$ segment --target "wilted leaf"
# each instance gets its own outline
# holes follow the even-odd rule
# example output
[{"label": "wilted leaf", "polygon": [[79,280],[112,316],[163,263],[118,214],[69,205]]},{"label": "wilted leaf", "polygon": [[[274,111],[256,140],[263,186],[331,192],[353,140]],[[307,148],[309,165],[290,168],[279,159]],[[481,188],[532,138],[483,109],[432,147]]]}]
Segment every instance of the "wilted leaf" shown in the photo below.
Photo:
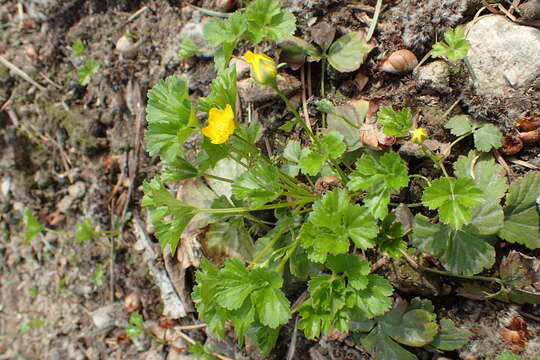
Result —
[{"label": "wilted leaf", "polygon": [[341,72],[351,72],[357,70],[362,64],[373,47],[365,42],[363,34],[359,32],[352,32],[343,36],[334,42],[329,49],[328,54],[328,61],[335,69]]}]

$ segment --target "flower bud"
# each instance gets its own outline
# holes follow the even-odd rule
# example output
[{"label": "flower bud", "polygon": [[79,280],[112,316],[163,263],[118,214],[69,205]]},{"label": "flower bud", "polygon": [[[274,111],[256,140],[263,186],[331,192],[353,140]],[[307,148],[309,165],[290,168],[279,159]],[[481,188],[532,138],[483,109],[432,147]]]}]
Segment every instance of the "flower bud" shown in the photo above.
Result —
[{"label": "flower bud", "polygon": [[250,64],[251,76],[254,80],[262,85],[271,85],[275,84],[276,80],[277,72],[277,66],[274,60],[267,56],[263,54],[256,54],[248,50],[244,56],[245,60]]}]

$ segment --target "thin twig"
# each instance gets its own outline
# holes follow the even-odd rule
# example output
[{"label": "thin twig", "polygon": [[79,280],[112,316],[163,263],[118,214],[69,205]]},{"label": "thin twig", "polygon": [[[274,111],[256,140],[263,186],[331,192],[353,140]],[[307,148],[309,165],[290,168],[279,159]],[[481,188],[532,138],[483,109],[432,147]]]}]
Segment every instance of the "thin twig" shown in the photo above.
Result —
[{"label": "thin twig", "polygon": [[187,330],[191,330],[204,328],[208,326],[206,323],[201,323],[203,324],[196,324],[190,325],[180,326],[173,328],[182,331]]},{"label": "thin twig", "polygon": [[308,111],[306,95],[305,66],[301,66],[301,72],[302,92],[302,104],[304,117],[307,125],[311,132],[313,130],[312,129]]},{"label": "thin twig", "polygon": [[382,1],[383,0],[377,0],[377,1],[373,18],[365,40],[366,42],[370,42],[369,41],[373,35],[376,28],[379,16],[381,11]]},{"label": "thin twig", "polygon": [[298,322],[299,318],[300,317],[296,316],[295,321],[294,328],[290,343],[289,348],[287,355],[287,360],[293,360],[296,348],[297,337],[298,329]]},{"label": "thin twig", "polygon": [[442,116],[443,119],[447,118],[454,108],[458,105],[461,100],[461,96],[458,97],[458,98],[450,107]]},{"label": "thin twig", "polygon": [[62,89],[62,86],[59,85],[54,82],[42,72],[40,70],[39,74],[43,77],[45,81],[57,88],[60,89]]},{"label": "thin twig", "polygon": [[41,85],[34,80],[27,74],[22,70],[12,63],[0,55],[0,62],[14,72],[14,73],[30,83],[39,89],[39,90],[44,91],[47,89]]},{"label": "thin twig", "polygon": [[499,151],[497,149],[493,149],[492,151],[495,157],[499,164],[503,167],[506,172],[506,175],[509,177],[513,176],[514,174],[513,172],[507,163],[501,155]]},{"label": "thin twig", "polygon": [[[192,345],[196,344],[197,342],[193,339],[187,335],[180,331],[178,333],[180,337],[181,337],[186,341]],[[211,352],[210,353],[211,355],[221,360],[235,360],[217,353]]]}]

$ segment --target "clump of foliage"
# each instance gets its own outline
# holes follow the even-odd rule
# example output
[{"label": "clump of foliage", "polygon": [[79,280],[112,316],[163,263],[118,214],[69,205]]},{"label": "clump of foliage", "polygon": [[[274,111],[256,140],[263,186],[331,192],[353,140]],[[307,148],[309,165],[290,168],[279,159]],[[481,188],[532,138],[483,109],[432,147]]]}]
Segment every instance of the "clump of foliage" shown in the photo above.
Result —
[{"label": "clump of foliage", "polygon": [[[468,341],[469,333],[456,327],[450,319],[437,319],[430,301],[417,299],[407,303],[395,297],[393,286],[382,276],[371,273],[370,254],[385,254],[393,260],[420,251],[438,257],[446,270],[432,269],[439,274],[480,280],[486,277],[474,277],[495,263],[495,244],[502,240],[520,243],[532,249],[540,247],[536,198],[540,193],[540,175],[531,173],[509,185],[499,166],[487,152],[501,146],[502,135],[494,125],[480,123],[465,116],[452,118],[446,126],[457,139],[442,154],[434,153],[422,144],[428,132],[413,125],[410,108],[382,107],[378,114],[379,124],[386,135],[401,138],[409,138],[431,159],[442,175],[432,179],[410,172],[406,160],[393,150],[350,149],[341,131],[313,132],[276,84],[277,65],[270,57],[249,52],[245,57],[251,66],[253,80],[276,91],[295,117],[293,124],[302,127],[311,144],[303,147],[298,140],[288,140],[282,155],[269,157],[256,145],[261,136],[261,126],[237,117],[236,69],[228,63],[240,39],[256,45],[263,40],[286,41],[284,47],[292,58],[295,54],[320,59],[324,57],[340,71],[339,59],[331,48],[348,49],[356,35],[346,35],[332,44],[333,35],[319,41],[320,50],[300,39],[290,37],[294,31],[294,16],[280,9],[278,0],[257,0],[223,20],[212,20],[205,30],[205,38],[217,49],[215,60],[219,73],[208,96],[195,103],[190,100],[187,79],[171,76],[159,82],[148,94],[148,149],[151,155],[159,155],[166,169],[144,185],[143,205],[149,208],[157,236],[164,250],[175,252],[188,224],[197,216],[213,229],[223,228],[243,231],[242,240],[254,250],[248,255],[226,259],[222,268],[204,258],[197,274],[193,298],[200,316],[215,336],[224,337],[226,321],[232,323],[239,345],[248,337],[265,354],[274,347],[280,330],[294,316],[299,316],[299,327],[308,338],[315,338],[332,330],[349,331],[375,359],[416,359],[414,355],[402,346],[421,347],[437,352],[457,349]],[[425,185],[420,205],[426,210],[415,215],[411,233],[406,233],[393,212],[395,195],[408,186],[412,177],[424,178]],[[208,206],[178,200],[165,184],[200,177],[229,186],[225,193],[213,186],[207,191],[216,192],[214,201]],[[466,56],[468,45],[459,28],[446,33],[445,42],[435,46],[432,55],[456,59]],[[307,298],[292,308],[286,289],[287,273],[307,286]],[[447,167],[452,147],[469,136],[473,136],[476,149]],[[200,150],[195,157],[185,155],[183,144],[191,136],[197,136]],[[274,211],[275,222],[268,228],[267,223],[257,217],[261,210]],[[221,164],[234,164],[240,170],[229,177],[217,171]],[[314,183],[332,177],[334,186],[321,192]],[[208,123],[205,128],[194,115],[198,112],[208,112]],[[333,113],[333,105],[325,99],[319,106],[324,112]],[[506,291],[512,292],[512,284],[492,277]],[[191,349],[204,358],[209,353],[201,345]],[[260,234],[254,247],[250,233]],[[188,40],[184,54],[192,53]],[[246,232],[247,219],[254,226]]]}]

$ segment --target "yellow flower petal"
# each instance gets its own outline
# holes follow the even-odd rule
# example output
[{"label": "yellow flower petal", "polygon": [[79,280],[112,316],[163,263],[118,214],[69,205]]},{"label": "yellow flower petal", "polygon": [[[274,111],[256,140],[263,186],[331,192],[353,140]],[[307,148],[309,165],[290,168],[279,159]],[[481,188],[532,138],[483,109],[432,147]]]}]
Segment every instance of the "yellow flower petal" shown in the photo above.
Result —
[{"label": "yellow flower petal", "polygon": [[253,79],[263,85],[269,85],[276,81],[275,80],[277,73],[277,65],[273,59],[263,54],[256,54],[250,51],[247,51],[244,56],[245,60],[250,64],[251,71],[251,75]]},{"label": "yellow flower petal", "polygon": [[424,128],[417,128],[411,131],[411,140],[413,143],[420,144],[428,137],[428,134]]},{"label": "yellow flower petal", "polygon": [[209,116],[208,121],[209,125],[201,130],[202,134],[210,138],[213,144],[221,144],[226,142],[230,136],[234,133],[235,127],[234,114],[231,106],[227,103],[225,110],[223,110],[216,108],[212,108],[209,112]]}]

